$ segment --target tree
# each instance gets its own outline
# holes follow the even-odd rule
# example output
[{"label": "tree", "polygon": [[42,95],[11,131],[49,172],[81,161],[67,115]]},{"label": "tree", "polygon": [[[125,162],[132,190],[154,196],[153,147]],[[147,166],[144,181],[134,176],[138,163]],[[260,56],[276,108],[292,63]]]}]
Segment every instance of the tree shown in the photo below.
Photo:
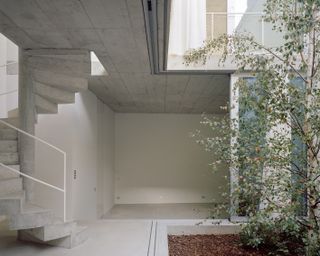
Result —
[{"label": "tree", "polygon": [[320,247],[320,125],[320,86],[319,82],[320,74],[320,0],[267,0],[263,19],[272,25],[274,30],[283,36],[283,45],[276,47],[270,48],[257,42],[250,34],[243,34],[225,35],[207,42],[202,48],[192,50],[186,54],[185,59],[187,63],[196,62],[206,62],[210,55],[217,52],[222,52],[221,64],[227,59],[231,50],[238,68],[238,73],[250,71],[255,78],[253,82],[246,79],[240,79],[233,90],[241,92],[237,102],[231,102],[229,109],[235,108],[234,104],[241,106],[239,118],[227,119],[221,122],[206,118],[203,123],[210,126],[215,131],[219,130],[222,135],[208,138],[201,137],[197,140],[221,160],[213,163],[214,169],[218,169],[220,161],[228,163],[233,172],[237,173],[239,181],[230,196],[233,201],[237,203],[237,213],[250,216],[252,220],[264,218],[269,222],[278,223],[284,220],[289,220],[298,235],[303,230],[307,231],[304,241],[309,255],[319,255]]}]

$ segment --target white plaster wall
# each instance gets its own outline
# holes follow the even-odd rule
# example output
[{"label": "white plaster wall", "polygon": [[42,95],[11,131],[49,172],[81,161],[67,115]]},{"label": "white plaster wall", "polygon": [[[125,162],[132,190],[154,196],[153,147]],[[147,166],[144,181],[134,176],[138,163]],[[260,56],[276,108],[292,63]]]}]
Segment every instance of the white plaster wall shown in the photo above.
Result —
[{"label": "white plaster wall", "polygon": [[[210,155],[190,137],[190,133],[201,127],[199,123],[201,119],[201,115],[167,114],[116,114],[96,98],[91,92],[87,91],[77,95],[75,104],[59,105],[59,114],[51,115],[39,115],[36,127],[36,135],[59,147],[67,152],[68,159],[67,163],[68,219],[94,219],[100,217],[116,203],[190,203],[220,201],[218,188],[226,183],[222,176],[224,171],[227,176],[227,168],[217,175],[213,174],[209,165],[212,160]],[[58,186],[62,186],[63,179],[62,156],[47,147],[36,143],[36,171],[35,176]],[[53,209],[62,217],[62,194],[40,185],[36,185],[36,203]],[[78,171],[74,180],[74,170]]]},{"label": "white plaster wall", "polygon": [[[113,202],[109,200],[113,195],[113,188],[111,182],[113,182],[113,145],[111,140],[114,136],[112,127],[114,126],[114,114],[108,107],[99,101],[93,93],[87,91],[76,95],[76,104],[60,105],[58,114],[50,115],[39,115],[36,127],[36,135],[57,146],[67,152],[68,219],[94,219],[101,216],[101,210],[112,208]],[[37,143],[36,146],[36,177],[52,182],[57,186],[62,186],[63,179],[62,156],[47,147]],[[53,208],[57,214],[62,215],[62,193],[56,192],[41,185],[36,185],[36,203],[40,205]],[[74,170],[76,170],[76,179],[74,176]],[[101,150],[105,155],[101,157]]]},{"label": "white plaster wall", "polygon": [[[7,63],[18,62],[18,47],[12,42],[0,33],[0,94],[3,94],[18,89],[18,74],[12,75],[7,75]],[[17,108],[18,106],[18,92],[8,94],[4,95],[0,95],[0,114],[0,118],[4,118],[8,117],[8,112]]]},{"label": "white plaster wall", "polygon": [[[115,157],[116,178],[115,187],[115,202],[120,204],[151,203],[189,203],[212,202],[213,198],[220,202],[218,187],[226,184],[221,174],[213,174],[209,165],[212,160],[212,156],[208,153],[190,137],[190,133],[201,127],[199,123],[201,119],[201,115],[167,114],[120,114],[116,114],[115,132],[116,136]],[[228,169],[223,170],[227,176]]]},{"label": "white plaster wall", "polygon": [[114,177],[115,171],[114,157],[115,136],[114,131],[115,122],[114,124],[115,115],[113,111],[104,104],[98,100],[98,120],[100,120],[98,127],[98,138],[103,138],[103,140],[98,142],[99,149],[98,150],[98,172],[97,176],[98,180],[97,191],[97,213],[98,217],[100,217],[112,208],[114,204]]},{"label": "white plaster wall", "polygon": [[[6,66],[5,68],[7,56],[6,45],[6,39],[0,32],[0,94],[6,93],[7,89],[6,84],[7,84],[6,79],[7,78],[6,73]],[[5,96],[0,96],[0,118],[6,118],[7,116],[7,97]]]},{"label": "white plaster wall", "polygon": [[[17,90],[17,91],[8,95],[7,96],[7,111],[9,112],[17,109],[18,107],[18,78],[19,80],[18,73],[18,69],[16,74],[7,75],[7,91],[10,91]],[[8,63],[14,63],[13,66],[17,65],[19,58],[19,50],[18,46],[8,39],[7,40],[7,59]],[[12,112],[9,117],[13,117]]]}]

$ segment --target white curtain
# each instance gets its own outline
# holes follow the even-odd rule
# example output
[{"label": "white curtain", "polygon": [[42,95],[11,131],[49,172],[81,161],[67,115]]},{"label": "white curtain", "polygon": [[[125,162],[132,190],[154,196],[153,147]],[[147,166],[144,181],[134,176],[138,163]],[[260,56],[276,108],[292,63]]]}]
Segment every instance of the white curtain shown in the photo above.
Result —
[{"label": "white curtain", "polygon": [[201,47],[206,38],[206,0],[172,0],[171,3],[170,24],[169,41],[168,54],[172,56],[172,55],[176,55],[180,56],[184,55],[187,50],[195,48]]},{"label": "white curtain", "polygon": [[244,14],[247,10],[248,6],[248,0],[228,0],[228,5],[227,3],[228,9],[228,34],[233,34],[237,29],[240,23],[243,18]]}]

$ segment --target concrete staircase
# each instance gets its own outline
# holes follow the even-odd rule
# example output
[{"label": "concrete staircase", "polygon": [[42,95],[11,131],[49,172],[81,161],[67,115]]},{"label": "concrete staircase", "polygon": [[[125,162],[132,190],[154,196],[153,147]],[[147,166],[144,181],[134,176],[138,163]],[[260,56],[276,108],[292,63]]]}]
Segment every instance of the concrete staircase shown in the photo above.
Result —
[{"label": "concrete staircase", "polygon": [[[58,113],[58,104],[67,104],[74,103],[75,99],[75,93],[84,90],[88,89],[88,78],[90,71],[90,60],[88,51],[80,51],[54,50],[32,50],[27,52],[27,63],[30,74],[33,87],[34,105],[35,114],[53,114]],[[76,222],[64,222],[55,216],[50,210],[42,208],[25,200],[25,192],[22,185],[22,178],[17,174],[0,165],[0,216],[4,215],[8,217],[10,230],[18,230],[18,238],[22,240],[62,247],[71,248],[83,242],[86,238],[85,232],[85,227],[78,226]],[[0,163],[20,171],[19,161],[18,132],[5,125],[0,123]],[[19,126],[18,119],[12,118],[3,120],[17,127]]]},{"label": "concrete staircase", "polygon": [[75,99],[75,93],[81,91],[88,89],[88,77],[90,74],[90,59],[88,51],[72,51],[72,55],[68,50],[31,50],[27,52],[28,54],[28,66],[31,73],[33,84],[34,98],[36,113],[39,114],[54,114],[58,112],[58,104],[67,104],[74,103]]}]

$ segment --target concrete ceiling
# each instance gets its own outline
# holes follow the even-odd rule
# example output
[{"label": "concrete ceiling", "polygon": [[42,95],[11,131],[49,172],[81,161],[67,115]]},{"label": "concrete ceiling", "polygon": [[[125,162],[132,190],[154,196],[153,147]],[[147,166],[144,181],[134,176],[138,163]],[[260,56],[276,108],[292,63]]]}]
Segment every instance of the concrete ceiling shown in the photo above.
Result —
[{"label": "concrete ceiling", "polygon": [[148,53],[142,4],[141,0],[0,0],[0,31],[21,47],[34,49],[43,48],[72,48],[94,50],[109,74],[107,77],[92,77],[89,82],[89,88],[103,101],[115,111],[120,112],[149,112],[172,113],[221,113],[220,105],[226,105],[229,95],[229,75],[193,75],[189,74],[179,75],[166,74],[158,75],[151,75]]}]

